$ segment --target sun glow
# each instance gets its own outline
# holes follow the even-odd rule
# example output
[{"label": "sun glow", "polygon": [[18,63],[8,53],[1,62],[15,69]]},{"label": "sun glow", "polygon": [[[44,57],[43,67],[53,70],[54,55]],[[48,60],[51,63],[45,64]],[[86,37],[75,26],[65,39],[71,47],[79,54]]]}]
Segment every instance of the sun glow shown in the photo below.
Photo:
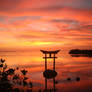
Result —
[{"label": "sun glow", "polygon": [[34,42],[25,42],[26,45],[36,46],[47,45],[51,45],[55,43],[53,42],[46,42],[36,41]]}]

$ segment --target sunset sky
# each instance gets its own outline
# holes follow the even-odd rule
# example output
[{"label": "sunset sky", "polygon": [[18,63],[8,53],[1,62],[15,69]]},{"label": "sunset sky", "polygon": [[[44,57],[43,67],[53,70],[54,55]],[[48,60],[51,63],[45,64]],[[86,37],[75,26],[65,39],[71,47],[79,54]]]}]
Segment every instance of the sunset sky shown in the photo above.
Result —
[{"label": "sunset sky", "polygon": [[91,49],[92,47],[92,0],[0,0],[0,51],[8,51],[25,50],[29,50],[29,49],[33,51],[37,50],[50,48],[55,49],[62,49],[60,48],[67,49],[78,48]]}]

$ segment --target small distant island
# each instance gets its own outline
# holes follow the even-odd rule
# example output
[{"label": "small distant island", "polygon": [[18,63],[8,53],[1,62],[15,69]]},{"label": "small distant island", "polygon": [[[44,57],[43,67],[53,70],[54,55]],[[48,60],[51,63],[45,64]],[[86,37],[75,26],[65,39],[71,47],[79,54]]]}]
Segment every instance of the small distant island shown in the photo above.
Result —
[{"label": "small distant island", "polygon": [[92,57],[92,50],[84,50],[76,49],[72,49],[74,50],[70,50],[69,53],[70,54],[72,55],[70,56],[77,57],[81,56],[88,57]]}]

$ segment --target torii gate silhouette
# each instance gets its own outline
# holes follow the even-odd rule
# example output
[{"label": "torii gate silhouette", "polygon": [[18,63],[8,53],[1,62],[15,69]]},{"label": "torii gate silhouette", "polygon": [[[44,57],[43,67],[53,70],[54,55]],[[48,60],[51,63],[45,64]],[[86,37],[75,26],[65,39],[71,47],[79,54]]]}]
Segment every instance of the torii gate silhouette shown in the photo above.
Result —
[{"label": "torii gate silhouette", "polygon": [[[45,54],[45,57],[43,57],[45,60],[45,70],[47,70],[47,59],[52,58],[53,60],[53,70],[55,70],[55,59],[58,57],[54,56],[61,50],[51,51],[47,51],[41,50],[42,53]],[[49,57],[47,57],[47,54],[49,54]],[[53,55],[53,56],[52,57],[52,55]]]},{"label": "torii gate silhouette", "polygon": [[[45,54],[45,57],[43,57],[45,60],[45,72],[44,70],[43,74],[45,78],[45,89],[47,92],[47,79],[52,79],[53,77],[53,84],[54,92],[55,92],[55,78],[57,74],[57,72],[55,70],[55,59],[58,57],[54,56],[61,50],[51,51],[49,51],[41,50],[42,53]],[[47,67],[47,59],[48,59],[51,58],[53,59],[53,70],[48,70]],[[49,56],[46,55],[49,54]],[[52,57],[52,55],[53,55],[53,56]]]}]

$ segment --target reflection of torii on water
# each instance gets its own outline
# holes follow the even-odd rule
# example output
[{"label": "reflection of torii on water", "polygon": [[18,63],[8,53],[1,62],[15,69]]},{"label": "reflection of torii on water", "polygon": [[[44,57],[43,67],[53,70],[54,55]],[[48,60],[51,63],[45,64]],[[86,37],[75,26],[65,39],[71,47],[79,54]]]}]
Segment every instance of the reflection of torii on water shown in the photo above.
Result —
[{"label": "reflection of torii on water", "polygon": [[[55,59],[58,57],[54,56],[61,50],[51,51],[47,51],[41,50],[42,53],[45,54],[45,57],[43,57],[45,60],[45,72],[44,70],[43,75],[45,78],[45,88],[44,92],[52,91],[52,90],[48,90],[47,87],[47,79],[53,79],[53,90],[55,92],[55,77],[57,76],[57,72],[55,70]],[[47,59],[48,59],[51,58],[53,59],[53,70],[47,69]],[[49,54],[48,58],[47,55],[47,54]]]},{"label": "reflection of torii on water", "polygon": [[45,78],[45,90],[42,92],[53,92],[51,91],[56,92],[55,83],[55,78],[51,78],[53,79],[53,89],[49,89],[48,91],[47,86],[47,78]]}]

